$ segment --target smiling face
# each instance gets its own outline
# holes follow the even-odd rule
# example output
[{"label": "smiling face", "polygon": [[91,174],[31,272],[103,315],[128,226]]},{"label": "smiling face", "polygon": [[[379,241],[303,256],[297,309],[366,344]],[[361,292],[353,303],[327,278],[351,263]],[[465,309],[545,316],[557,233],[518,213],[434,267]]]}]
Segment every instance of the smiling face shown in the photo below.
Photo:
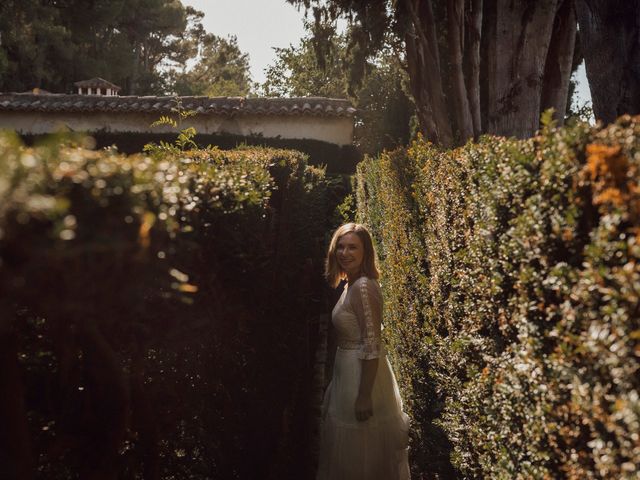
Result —
[{"label": "smiling face", "polygon": [[371,235],[364,225],[351,222],[343,225],[336,229],[332,236],[325,261],[325,277],[332,288],[337,288],[340,284],[347,276],[350,283],[363,275],[376,280],[380,277],[376,262],[376,254]]},{"label": "smiling face", "polygon": [[347,233],[338,239],[336,250],[336,258],[341,269],[350,277],[355,276],[361,271],[364,255],[364,247],[362,241],[356,233]]}]

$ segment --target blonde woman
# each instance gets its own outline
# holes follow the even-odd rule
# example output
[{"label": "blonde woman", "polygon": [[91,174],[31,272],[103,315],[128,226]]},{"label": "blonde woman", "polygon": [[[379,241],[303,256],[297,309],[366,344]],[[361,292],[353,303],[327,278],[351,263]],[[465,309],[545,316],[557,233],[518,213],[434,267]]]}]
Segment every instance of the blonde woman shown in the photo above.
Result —
[{"label": "blonde woman", "polygon": [[395,378],[381,341],[383,301],[378,279],[380,275],[376,265],[376,256],[370,234],[364,226],[351,222],[338,228],[332,238],[326,260],[326,278],[332,287],[337,287],[341,280],[348,280],[332,313],[332,322],[337,333],[337,348],[332,379],[324,395],[318,480],[406,480],[410,477],[408,465],[408,417],[402,410],[402,404]]}]

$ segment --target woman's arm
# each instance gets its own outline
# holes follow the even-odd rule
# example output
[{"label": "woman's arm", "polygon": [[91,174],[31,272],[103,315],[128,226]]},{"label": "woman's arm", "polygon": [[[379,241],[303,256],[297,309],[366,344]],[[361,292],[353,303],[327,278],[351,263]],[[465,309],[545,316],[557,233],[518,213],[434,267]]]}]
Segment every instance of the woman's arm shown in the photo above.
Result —
[{"label": "woman's arm", "polygon": [[382,311],[382,297],[379,286],[372,280],[364,278],[359,285],[352,304],[360,325],[362,334],[362,346],[359,353],[362,365],[360,383],[355,406],[355,413],[357,421],[364,421],[373,415],[372,394],[378,367],[378,358],[380,354],[380,346]]}]

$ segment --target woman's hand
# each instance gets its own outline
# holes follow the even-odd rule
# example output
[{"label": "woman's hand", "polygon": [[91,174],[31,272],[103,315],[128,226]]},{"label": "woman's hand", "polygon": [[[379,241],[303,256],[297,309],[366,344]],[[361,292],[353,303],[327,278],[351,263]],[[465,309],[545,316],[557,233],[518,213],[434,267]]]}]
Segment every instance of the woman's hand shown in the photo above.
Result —
[{"label": "woman's hand", "polygon": [[371,395],[358,395],[355,404],[355,413],[357,421],[365,421],[369,419],[373,414],[373,408]]}]

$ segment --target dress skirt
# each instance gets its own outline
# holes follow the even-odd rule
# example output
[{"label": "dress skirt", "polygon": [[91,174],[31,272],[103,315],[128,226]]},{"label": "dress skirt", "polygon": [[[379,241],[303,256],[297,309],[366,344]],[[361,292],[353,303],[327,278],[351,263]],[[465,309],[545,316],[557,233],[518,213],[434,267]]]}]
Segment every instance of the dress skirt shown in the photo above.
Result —
[{"label": "dress skirt", "polygon": [[408,465],[408,442],[409,418],[402,410],[402,403],[398,387],[389,362],[383,349],[380,356],[372,394],[373,416],[362,422],[357,421],[355,415],[355,404],[360,383],[361,369],[361,361],[358,357],[358,350],[337,348],[332,379],[325,393],[323,401],[318,480],[408,480],[410,476]]}]

